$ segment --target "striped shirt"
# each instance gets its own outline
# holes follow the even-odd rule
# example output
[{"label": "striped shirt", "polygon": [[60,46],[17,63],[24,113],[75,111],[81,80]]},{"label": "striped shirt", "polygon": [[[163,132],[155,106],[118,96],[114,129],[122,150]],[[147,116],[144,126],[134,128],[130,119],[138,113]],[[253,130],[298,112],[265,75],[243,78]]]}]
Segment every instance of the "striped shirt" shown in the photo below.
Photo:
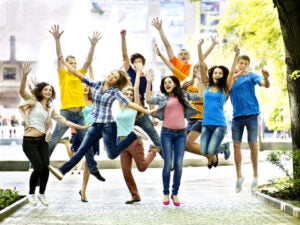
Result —
[{"label": "striped shirt", "polygon": [[119,100],[123,105],[127,106],[130,101],[126,98],[118,88],[115,88],[111,87],[106,90],[102,93],[102,89],[105,82],[91,80],[86,75],[83,80],[84,83],[93,88],[92,101],[93,99],[93,106],[92,110],[90,114],[93,118],[95,123],[108,123],[115,122],[115,121],[112,115],[112,105],[115,100]]}]

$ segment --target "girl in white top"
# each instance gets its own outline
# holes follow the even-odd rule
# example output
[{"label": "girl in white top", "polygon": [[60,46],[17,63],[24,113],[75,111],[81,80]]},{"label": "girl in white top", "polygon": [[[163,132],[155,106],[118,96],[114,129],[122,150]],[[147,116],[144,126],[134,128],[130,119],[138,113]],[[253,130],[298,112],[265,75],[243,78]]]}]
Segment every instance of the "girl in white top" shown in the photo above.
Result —
[{"label": "girl in white top", "polygon": [[37,83],[31,94],[25,90],[26,84],[27,76],[31,70],[29,62],[23,65],[23,74],[19,90],[20,95],[25,101],[19,107],[20,113],[24,120],[24,125],[23,150],[33,167],[33,171],[31,174],[29,184],[29,201],[34,207],[37,203],[35,196],[35,190],[39,179],[40,181],[39,195],[37,197],[43,205],[48,206],[48,202],[46,200],[44,195],[48,181],[49,173],[48,167],[49,163],[49,149],[48,142],[51,136],[51,131],[53,127],[52,123],[52,119],[56,120],[59,123],[78,129],[85,129],[90,125],[81,126],[68,121],[63,117],[56,113],[54,109],[49,105],[55,97],[55,91],[52,86],[45,82]]}]

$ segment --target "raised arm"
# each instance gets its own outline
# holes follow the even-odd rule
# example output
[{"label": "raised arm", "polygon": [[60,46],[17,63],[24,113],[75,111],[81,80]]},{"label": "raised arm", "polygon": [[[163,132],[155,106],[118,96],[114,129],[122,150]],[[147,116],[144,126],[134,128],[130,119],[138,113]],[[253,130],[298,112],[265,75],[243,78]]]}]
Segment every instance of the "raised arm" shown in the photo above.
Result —
[{"label": "raised arm", "polygon": [[135,82],[134,87],[134,102],[138,104],[140,104],[140,96],[139,91],[140,81],[140,77],[142,73],[143,65],[140,63],[138,63],[136,69],[137,69],[136,74]]},{"label": "raised arm", "polygon": [[203,55],[204,61],[210,53],[211,53],[215,46],[219,43],[216,38],[216,37],[211,36],[211,44],[208,49],[207,49]]},{"label": "raised arm", "polygon": [[[202,39],[200,39],[198,45],[198,52],[199,66],[201,79],[200,86],[201,84],[204,90],[208,85],[207,69],[205,65],[204,58],[202,51],[202,46],[204,42],[204,40]],[[201,89],[199,86],[199,90]]]},{"label": "raised arm", "polygon": [[[229,90],[230,90],[233,84],[236,79],[234,76],[235,71],[237,62],[238,60],[238,58],[240,54],[240,50],[237,45],[234,47],[234,51],[235,53],[232,65],[228,75],[227,82],[227,86]],[[242,71],[239,72],[242,73]],[[238,73],[237,75],[239,75]]]},{"label": "raised arm", "polygon": [[174,75],[175,76],[179,79],[180,82],[186,79],[188,76],[184,73],[179,70],[167,59],[166,58],[160,51],[156,43],[155,46],[154,46],[156,54],[160,57],[165,64],[170,70]]},{"label": "raised arm", "polygon": [[260,86],[264,86],[265,88],[269,88],[270,86],[270,82],[268,78],[269,76],[269,72],[266,70],[262,69],[262,74],[264,78],[260,83]]},{"label": "raised arm", "polygon": [[27,77],[31,70],[30,63],[26,63],[22,65],[23,74],[21,80],[20,86],[19,89],[19,93],[22,98],[26,100],[27,99],[31,96],[29,93],[27,93],[25,89],[26,89],[26,83]]},{"label": "raised arm", "polygon": [[173,72],[175,69],[174,65],[168,60],[165,58],[165,57],[160,51],[156,43],[154,46],[156,54],[160,57],[167,67]]},{"label": "raised arm", "polygon": [[91,63],[88,68],[88,71],[90,79],[94,80],[94,73],[92,65],[92,63]]},{"label": "raised arm", "polygon": [[84,75],[78,71],[76,69],[66,62],[65,61],[63,58],[63,56],[60,56],[59,59],[60,63],[68,69],[72,74],[76,76],[81,80],[85,79],[84,78]]},{"label": "raised arm", "polygon": [[146,102],[149,102],[152,96],[151,86],[152,84],[153,78],[153,74],[147,74],[146,78],[147,82],[146,89]]},{"label": "raised arm", "polygon": [[[53,25],[52,27],[51,25],[51,30],[49,31],[53,36],[55,40],[56,48],[57,58],[59,58],[60,55],[62,55],[61,45],[60,40],[60,38],[64,31],[59,32],[59,25]],[[58,66],[57,70],[61,70],[62,69],[62,65],[58,59],[58,65]]]},{"label": "raised arm", "polygon": [[153,18],[151,24],[152,25],[157,29],[160,35],[162,41],[166,49],[168,56],[169,59],[171,59],[175,56],[172,48],[165,34],[164,33],[162,26],[162,20],[158,20],[160,19],[157,17],[155,18]]},{"label": "raised arm", "polygon": [[101,38],[101,36],[99,32],[95,31],[94,30],[92,38],[91,36],[90,38],[89,36],[89,39],[91,44],[87,59],[84,64],[83,66],[83,70],[86,71],[87,71],[88,68],[92,62],[95,48],[96,45]]},{"label": "raised arm", "polygon": [[130,66],[130,62],[127,49],[126,36],[126,31],[124,28],[123,31],[122,29],[120,33],[121,35],[121,39],[122,55],[123,63],[125,71],[127,71],[128,70]]}]

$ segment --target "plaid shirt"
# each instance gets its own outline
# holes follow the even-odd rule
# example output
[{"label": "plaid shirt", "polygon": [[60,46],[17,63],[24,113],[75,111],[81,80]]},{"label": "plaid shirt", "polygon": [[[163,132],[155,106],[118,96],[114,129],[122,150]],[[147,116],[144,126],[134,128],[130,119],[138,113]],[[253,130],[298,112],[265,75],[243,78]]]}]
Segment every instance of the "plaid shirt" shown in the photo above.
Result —
[{"label": "plaid shirt", "polygon": [[93,118],[95,123],[108,123],[115,122],[115,121],[112,115],[112,105],[115,100],[119,100],[123,105],[127,106],[130,101],[124,96],[118,88],[109,88],[103,92],[102,91],[103,86],[105,82],[95,81],[92,80],[85,76],[83,82],[85,83],[92,88],[93,88],[92,101],[93,99],[93,107],[90,114]]}]

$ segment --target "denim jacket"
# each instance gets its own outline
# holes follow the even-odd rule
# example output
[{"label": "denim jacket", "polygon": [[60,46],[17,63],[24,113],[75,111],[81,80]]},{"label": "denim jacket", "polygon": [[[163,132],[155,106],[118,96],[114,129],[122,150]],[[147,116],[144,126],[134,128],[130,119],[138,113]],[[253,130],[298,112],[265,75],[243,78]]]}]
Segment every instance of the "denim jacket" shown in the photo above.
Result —
[{"label": "denim jacket", "polygon": [[[161,120],[165,119],[164,118],[163,111],[164,113],[164,108],[166,105],[168,101],[169,97],[163,94],[158,94],[158,95],[151,97],[151,98],[148,102],[148,104],[158,105],[157,111],[156,112],[153,116]],[[201,113],[193,107],[189,102],[190,101],[200,100],[201,97],[197,94],[193,93],[187,93],[187,92],[183,90],[184,94],[183,92],[184,99],[186,103],[187,107],[184,111],[184,117],[187,119],[192,116],[196,114]]]},{"label": "denim jacket", "polygon": [[[30,128],[29,119],[29,115],[32,108],[36,103],[37,102],[36,98],[32,95],[26,92],[24,96],[21,97],[25,100],[25,101],[18,106],[21,115],[24,121],[23,123],[24,125],[24,132],[26,135],[26,131]],[[64,124],[65,124],[67,120],[62,116],[59,114],[55,112],[54,108],[50,107],[48,110],[48,116],[46,122],[46,134],[45,141],[49,141],[51,136],[51,132],[53,128],[52,119],[53,119],[59,123]]]}]

